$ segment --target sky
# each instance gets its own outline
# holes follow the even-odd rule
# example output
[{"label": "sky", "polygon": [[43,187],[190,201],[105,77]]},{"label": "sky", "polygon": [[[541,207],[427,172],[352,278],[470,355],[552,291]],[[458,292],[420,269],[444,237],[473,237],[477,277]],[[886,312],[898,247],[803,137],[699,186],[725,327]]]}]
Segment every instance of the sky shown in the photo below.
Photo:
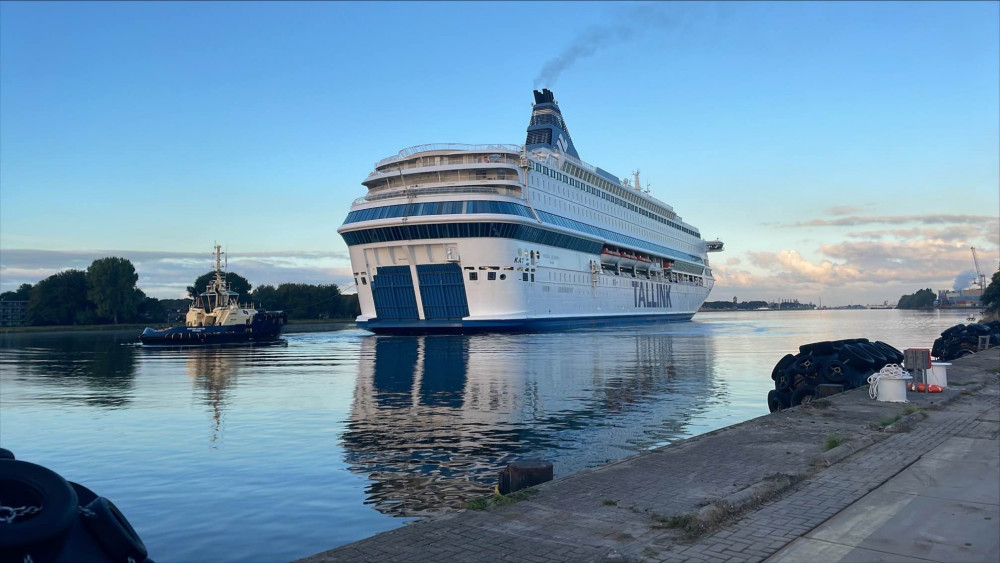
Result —
[{"label": "sky", "polygon": [[553,89],[582,160],[623,177],[640,168],[644,185],[708,238],[724,240],[725,252],[709,255],[718,281],[708,300],[796,299],[826,305],[896,302],[902,294],[969,285],[973,245],[988,278],[1000,261],[1000,2],[723,2],[715,3],[433,2],[209,2],[0,3],[0,292],[71,268],[84,269],[97,257],[118,256],[130,259],[148,296],[178,298],[197,276],[211,269],[214,242],[225,245],[230,269],[257,284],[334,283],[353,291],[347,247],[337,232],[375,162],[410,146],[438,142],[523,144],[535,87]]}]

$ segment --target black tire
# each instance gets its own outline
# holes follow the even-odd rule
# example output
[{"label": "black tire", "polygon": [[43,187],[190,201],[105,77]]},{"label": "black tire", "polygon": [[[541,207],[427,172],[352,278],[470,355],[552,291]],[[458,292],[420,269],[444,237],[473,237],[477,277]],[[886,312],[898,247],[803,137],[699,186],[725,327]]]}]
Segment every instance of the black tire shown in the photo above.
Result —
[{"label": "black tire", "polygon": [[799,347],[800,353],[816,356],[823,355],[829,355],[835,353],[834,342],[830,341],[822,341],[814,343],[802,345]]},{"label": "black tire", "polygon": [[69,482],[69,484],[77,494],[79,506],[85,506],[93,501],[99,496],[88,488],[75,482]]},{"label": "black tire", "polygon": [[890,362],[888,357],[884,354],[880,348],[872,343],[866,343],[860,345],[872,358],[874,362],[873,366],[876,370],[880,369]]},{"label": "black tire", "polygon": [[795,360],[795,356],[791,354],[787,354],[781,358],[773,368],[771,376],[772,380],[776,381],[782,372]]},{"label": "black tire", "polygon": [[843,383],[847,378],[847,365],[838,360],[832,360],[824,365],[821,373],[827,382],[836,384]]},{"label": "black tire", "polygon": [[782,392],[789,392],[794,384],[795,375],[789,372],[782,372],[779,377],[775,382],[775,390]]},{"label": "black tire", "polygon": [[767,400],[769,409],[771,413],[780,411],[790,407],[790,395],[774,390],[768,392]]},{"label": "black tire", "polygon": [[85,515],[83,519],[86,526],[101,545],[112,561],[144,561],[147,555],[147,550],[139,536],[124,516],[111,501],[103,497],[98,497],[86,506],[90,513]]},{"label": "black tire", "polygon": [[904,356],[902,352],[890,345],[882,341],[876,341],[874,344],[880,348],[889,359],[890,363],[901,364],[903,360]]},{"label": "black tire", "polygon": [[15,456],[11,451],[4,448],[0,448],[0,460],[15,460]]},{"label": "black tire", "polygon": [[809,355],[801,354],[785,370],[800,375],[805,375],[814,374],[817,368],[815,358]]},{"label": "black tire", "polygon": [[792,393],[790,401],[791,406],[793,407],[808,403],[815,397],[816,391],[814,387],[809,385],[802,385]]},{"label": "black tire", "polygon": [[23,558],[22,549],[26,553],[34,546],[59,546],[77,515],[78,499],[76,493],[66,480],[54,472],[42,466],[18,460],[0,460],[0,496],[5,506],[41,506],[41,511],[0,526],[0,553],[6,561],[11,555],[19,561]]},{"label": "black tire", "polygon": [[874,365],[874,359],[868,354],[866,350],[856,343],[854,344],[846,344],[841,348],[839,356],[840,361],[853,366],[860,370]]},{"label": "black tire", "polygon": [[954,334],[962,332],[966,328],[964,324],[957,324],[941,332],[941,336],[946,338]]}]

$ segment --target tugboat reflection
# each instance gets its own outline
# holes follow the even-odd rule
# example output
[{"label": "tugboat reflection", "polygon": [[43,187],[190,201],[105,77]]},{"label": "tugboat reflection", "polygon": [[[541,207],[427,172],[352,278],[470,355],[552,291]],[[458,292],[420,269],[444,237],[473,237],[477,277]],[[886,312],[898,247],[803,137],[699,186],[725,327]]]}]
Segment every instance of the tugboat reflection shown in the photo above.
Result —
[{"label": "tugboat reflection", "polygon": [[517,458],[536,457],[554,462],[556,477],[612,461],[687,436],[686,428],[713,397],[710,339],[703,335],[650,334],[602,331],[558,334],[462,335],[399,337],[374,336],[363,339],[353,406],[342,440],[349,470],[369,476],[366,502],[383,513],[399,516],[422,516],[462,507],[468,500],[492,493],[498,469]]},{"label": "tugboat reflection", "polygon": [[184,351],[189,354],[186,363],[187,373],[197,386],[201,402],[211,409],[213,423],[210,439],[211,444],[216,443],[222,430],[223,417],[227,404],[227,393],[236,381],[242,356],[227,349],[194,349]]}]

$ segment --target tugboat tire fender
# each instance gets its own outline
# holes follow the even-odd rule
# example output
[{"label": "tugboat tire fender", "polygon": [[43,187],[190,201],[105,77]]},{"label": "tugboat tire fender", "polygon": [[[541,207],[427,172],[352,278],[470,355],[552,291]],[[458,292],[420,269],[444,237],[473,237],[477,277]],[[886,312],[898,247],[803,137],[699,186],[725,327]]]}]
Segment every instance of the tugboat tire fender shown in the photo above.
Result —
[{"label": "tugboat tire fender", "polygon": [[56,545],[61,545],[77,514],[78,498],[75,491],[64,478],[49,469],[32,463],[10,459],[0,460],[0,493],[5,505],[42,507],[32,517],[13,521],[0,527],[0,554],[6,554],[20,548],[44,544],[49,549]]},{"label": "tugboat tire fender", "polygon": [[145,561],[148,552],[143,542],[125,517],[109,499],[103,497],[99,497],[86,505],[84,513],[84,522],[90,532],[98,541],[113,561]]}]

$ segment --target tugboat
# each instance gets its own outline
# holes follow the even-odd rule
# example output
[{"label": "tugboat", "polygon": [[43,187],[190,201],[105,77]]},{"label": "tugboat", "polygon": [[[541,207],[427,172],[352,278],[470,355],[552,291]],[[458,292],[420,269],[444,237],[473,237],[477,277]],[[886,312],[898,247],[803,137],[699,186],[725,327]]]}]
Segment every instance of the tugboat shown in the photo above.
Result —
[{"label": "tugboat", "polygon": [[259,311],[251,305],[239,303],[239,294],[232,290],[223,277],[221,265],[221,245],[215,245],[215,277],[207,286],[205,292],[198,295],[186,314],[185,325],[159,330],[147,327],[138,338],[143,345],[196,346],[228,344],[249,344],[277,341],[287,320],[287,313],[282,311]]}]

